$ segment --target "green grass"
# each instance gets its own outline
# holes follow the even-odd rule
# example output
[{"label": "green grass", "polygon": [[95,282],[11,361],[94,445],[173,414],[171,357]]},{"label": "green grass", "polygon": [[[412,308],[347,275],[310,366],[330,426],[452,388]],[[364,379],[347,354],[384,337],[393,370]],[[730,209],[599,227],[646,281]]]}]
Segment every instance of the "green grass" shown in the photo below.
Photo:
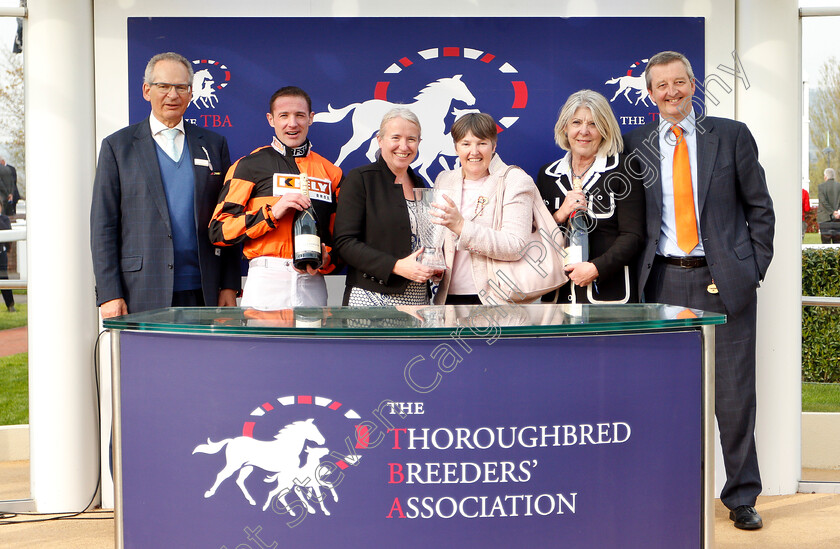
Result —
[{"label": "green grass", "polygon": [[17,312],[8,312],[2,302],[0,300],[0,330],[20,327],[27,325],[27,304],[21,304],[19,303],[15,305]]},{"label": "green grass", "polygon": [[804,382],[802,385],[802,412],[840,412],[840,383],[816,383]]},{"label": "green grass", "polygon": [[0,425],[11,425],[28,424],[28,353],[21,353],[0,358]]},{"label": "green grass", "polygon": [[[28,423],[28,353],[22,353],[0,358],[0,425],[15,425]],[[802,383],[802,412],[840,412],[840,383]]]},{"label": "green grass", "polygon": [[806,233],[803,240],[803,244],[821,244],[821,239],[819,233]]}]

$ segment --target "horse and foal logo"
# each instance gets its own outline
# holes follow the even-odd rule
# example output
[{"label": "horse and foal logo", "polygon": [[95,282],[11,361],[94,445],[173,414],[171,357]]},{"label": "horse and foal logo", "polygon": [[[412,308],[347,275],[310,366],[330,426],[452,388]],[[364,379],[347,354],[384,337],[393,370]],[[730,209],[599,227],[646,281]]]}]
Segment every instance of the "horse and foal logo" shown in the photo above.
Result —
[{"label": "horse and foal logo", "polygon": [[[238,473],[235,481],[247,501],[254,507],[257,503],[250,493],[245,482],[256,468],[266,472],[265,483],[276,483],[275,487],[270,490],[262,507],[263,512],[268,509],[273,499],[277,498],[291,516],[297,515],[286,499],[293,491],[305,506],[308,513],[316,513],[309,501],[316,501],[325,515],[331,515],[325,505],[321,490],[325,489],[330,492],[334,502],[339,501],[334,485],[326,478],[329,474],[329,468],[320,466],[331,463],[341,469],[357,463],[361,456],[349,455],[337,460],[330,461],[323,459],[331,452],[325,445],[326,439],[316,425],[314,418],[288,423],[278,431],[273,440],[260,440],[253,438],[254,422],[250,420],[243,425],[243,435],[214,442],[210,439],[194,448],[192,454],[216,454],[224,450],[225,465],[217,474],[213,485],[204,494],[205,499],[213,497],[223,482]],[[311,404],[333,412],[340,411],[346,418],[354,422],[362,418],[353,410],[345,407],[340,402],[327,398],[302,395],[277,397],[280,408],[303,404]],[[251,412],[251,416],[263,417],[278,405],[266,402]],[[302,454],[305,458],[301,465]]]},{"label": "horse and foal logo", "polygon": [[[225,88],[229,83],[231,78],[229,69],[223,64],[215,60],[197,59],[192,61],[194,68],[194,73],[192,85],[193,98],[191,102],[197,109],[206,108],[214,108],[219,101],[216,95],[216,91]],[[220,84],[215,83],[217,78],[222,80]],[[206,68],[197,68],[201,66],[206,66]]]}]

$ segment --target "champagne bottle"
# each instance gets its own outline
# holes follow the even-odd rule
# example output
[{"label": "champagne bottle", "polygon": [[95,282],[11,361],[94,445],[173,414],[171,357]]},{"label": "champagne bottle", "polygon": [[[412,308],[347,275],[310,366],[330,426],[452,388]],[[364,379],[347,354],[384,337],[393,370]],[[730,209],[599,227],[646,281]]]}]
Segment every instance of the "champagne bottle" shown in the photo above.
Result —
[{"label": "champagne bottle", "polygon": [[571,263],[584,262],[588,261],[589,249],[587,219],[585,210],[577,210],[571,214],[569,221],[570,245],[572,256],[571,260],[567,259],[567,263]]},{"label": "champagne bottle", "polygon": [[[569,239],[569,245],[566,249],[567,254],[566,263],[569,264],[588,261],[589,250],[587,212],[583,209],[572,211],[568,221]],[[581,190],[580,178],[576,178],[573,185],[574,190]]]},{"label": "champagne bottle", "polygon": [[[293,262],[295,269],[306,270],[307,266],[317,269],[322,265],[322,259],[321,240],[317,216],[312,204],[306,209],[296,212],[293,223]],[[306,173],[301,173],[300,178],[301,193],[305,196],[309,197],[309,183]]]}]

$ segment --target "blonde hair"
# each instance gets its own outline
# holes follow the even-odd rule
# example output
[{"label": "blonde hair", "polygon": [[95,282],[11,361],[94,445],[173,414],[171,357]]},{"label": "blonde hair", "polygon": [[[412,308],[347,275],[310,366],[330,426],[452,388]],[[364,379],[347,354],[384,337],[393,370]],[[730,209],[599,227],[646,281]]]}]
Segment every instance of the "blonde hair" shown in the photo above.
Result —
[{"label": "blonde hair", "polygon": [[618,123],[605,97],[599,93],[592,90],[584,89],[572,94],[561,109],[554,129],[555,141],[562,148],[567,151],[571,149],[567,134],[566,127],[578,109],[584,107],[591,111],[596,127],[603,138],[598,150],[598,154],[609,156],[619,153],[623,150],[623,141]]},{"label": "blonde hair", "polygon": [[400,118],[417,126],[418,130],[418,134],[422,132],[422,130],[419,119],[408,107],[398,106],[391,109],[383,116],[377,136],[380,136],[384,130],[387,123],[396,118]]}]

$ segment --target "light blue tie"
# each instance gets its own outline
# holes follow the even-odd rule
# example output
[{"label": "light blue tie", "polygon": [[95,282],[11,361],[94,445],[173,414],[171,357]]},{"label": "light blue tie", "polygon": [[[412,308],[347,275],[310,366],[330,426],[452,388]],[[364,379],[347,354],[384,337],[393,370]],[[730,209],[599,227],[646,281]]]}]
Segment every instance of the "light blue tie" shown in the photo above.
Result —
[{"label": "light blue tie", "polygon": [[172,160],[177,162],[179,158],[178,152],[176,146],[175,139],[178,134],[181,131],[177,128],[168,128],[161,132],[166,139],[166,143],[165,152]]}]

